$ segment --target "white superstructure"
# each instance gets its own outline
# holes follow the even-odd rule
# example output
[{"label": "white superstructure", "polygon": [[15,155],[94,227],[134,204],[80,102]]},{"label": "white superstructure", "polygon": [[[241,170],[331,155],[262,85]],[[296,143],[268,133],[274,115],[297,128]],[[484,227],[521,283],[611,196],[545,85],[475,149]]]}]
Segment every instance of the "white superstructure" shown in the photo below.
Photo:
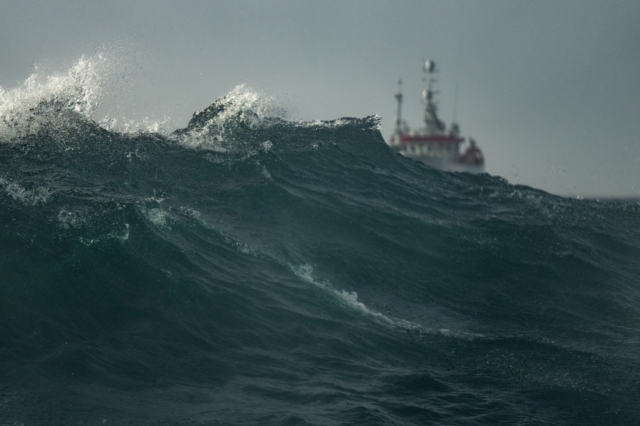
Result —
[{"label": "white superstructure", "polygon": [[[389,141],[390,147],[395,151],[407,157],[421,161],[430,166],[448,171],[480,173],[484,171],[484,158],[482,152],[473,139],[469,138],[467,144],[465,138],[459,136],[459,125],[454,122],[450,125],[448,131],[445,123],[438,117],[436,104],[434,100],[434,85],[436,81],[435,75],[437,71],[435,61],[426,61],[423,66],[424,80],[427,84],[427,88],[422,93],[423,104],[425,105],[424,116],[424,127],[414,131],[401,119],[401,110],[403,96],[401,90],[401,81],[399,82],[400,88],[395,97],[398,103],[397,117],[394,132]],[[461,145],[465,145],[465,150],[461,151]]]}]

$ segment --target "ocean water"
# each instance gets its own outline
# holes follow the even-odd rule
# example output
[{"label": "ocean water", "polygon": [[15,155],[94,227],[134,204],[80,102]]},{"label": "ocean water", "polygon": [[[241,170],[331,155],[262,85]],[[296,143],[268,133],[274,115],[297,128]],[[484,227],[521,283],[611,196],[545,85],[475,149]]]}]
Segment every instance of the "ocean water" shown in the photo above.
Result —
[{"label": "ocean water", "polygon": [[67,74],[34,76],[15,89],[0,89],[0,425],[543,425],[640,425],[640,204],[633,200],[605,201],[562,198],[492,176],[444,173],[392,153],[386,146],[376,117],[309,122],[289,121],[271,101],[241,85],[194,116],[185,129],[162,132],[159,126],[131,126],[93,119],[99,91],[93,62],[81,59]]}]

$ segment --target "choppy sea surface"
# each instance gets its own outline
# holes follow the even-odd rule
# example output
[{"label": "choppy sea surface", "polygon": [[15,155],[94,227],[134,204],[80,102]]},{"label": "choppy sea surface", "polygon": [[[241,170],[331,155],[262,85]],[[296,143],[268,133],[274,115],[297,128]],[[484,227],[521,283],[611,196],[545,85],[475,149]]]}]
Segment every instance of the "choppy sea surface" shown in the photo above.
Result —
[{"label": "choppy sea surface", "polygon": [[443,173],[392,153],[384,142],[376,116],[312,122],[286,120],[267,100],[242,85],[194,116],[186,128],[171,132],[125,128],[93,119],[95,95],[93,62],[82,59],[66,74],[33,77],[13,90],[0,89],[0,425],[560,425],[640,425],[640,204],[635,200],[604,201],[563,198],[487,175]]}]

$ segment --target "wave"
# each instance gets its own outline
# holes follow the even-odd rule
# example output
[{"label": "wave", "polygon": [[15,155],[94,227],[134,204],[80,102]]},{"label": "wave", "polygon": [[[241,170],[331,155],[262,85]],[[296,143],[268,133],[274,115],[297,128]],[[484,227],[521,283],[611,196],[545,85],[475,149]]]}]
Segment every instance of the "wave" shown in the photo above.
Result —
[{"label": "wave", "polygon": [[80,60],[68,73],[32,77],[16,90],[0,90],[0,372],[0,416],[6,424],[92,423],[173,424],[205,423],[318,424],[514,424],[530,422],[561,424],[633,424],[640,416],[634,404],[638,397],[640,294],[640,206],[637,202],[564,199],[526,186],[514,186],[499,177],[441,172],[392,153],[381,136],[378,117],[344,118],[332,121],[292,121],[276,100],[240,85],[193,117],[185,128],[167,132],[143,123],[120,126],[93,116],[100,101],[101,57]]}]

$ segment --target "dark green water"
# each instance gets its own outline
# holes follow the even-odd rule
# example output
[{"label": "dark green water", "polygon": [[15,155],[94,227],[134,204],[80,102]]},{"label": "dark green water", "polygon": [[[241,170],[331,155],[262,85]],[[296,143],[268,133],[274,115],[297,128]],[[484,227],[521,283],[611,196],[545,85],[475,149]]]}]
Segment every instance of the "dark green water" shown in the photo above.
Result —
[{"label": "dark green water", "polygon": [[229,96],[193,118],[188,128],[169,135],[111,132],[55,101],[4,122],[7,131],[0,139],[0,425],[181,425],[202,424],[347,425],[631,425],[640,423],[640,207],[636,201],[592,201],[561,198],[488,175],[444,174],[389,152],[373,118],[297,124],[262,116]]}]

